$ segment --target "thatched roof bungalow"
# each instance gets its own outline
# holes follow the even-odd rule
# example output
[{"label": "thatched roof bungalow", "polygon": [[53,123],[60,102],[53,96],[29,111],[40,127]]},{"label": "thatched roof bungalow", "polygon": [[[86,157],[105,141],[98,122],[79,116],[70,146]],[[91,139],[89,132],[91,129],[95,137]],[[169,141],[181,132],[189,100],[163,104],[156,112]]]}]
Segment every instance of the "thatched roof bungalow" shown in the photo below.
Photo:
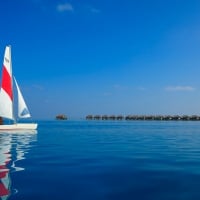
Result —
[{"label": "thatched roof bungalow", "polygon": [[92,118],[95,120],[100,120],[101,118],[101,116],[100,115],[96,115]]},{"label": "thatched roof bungalow", "polygon": [[154,117],[156,116],[151,115],[147,115],[146,117],[145,115],[145,120],[154,120]]},{"label": "thatched roof bungalow", "polygon": [[173,115],[172,117],[171,115],[171,120],[173,120],[178,121],[176,120],[181,120],[181,116],[177,115]]},{"label": "thatched roof bungalow", "polygon": [[102,120],[108,120],[108,116],[107,115],[103,115],[102,118]]},{"label": "thatched roof bungalow", "polygon": [[134,117],[136,118],[134,119],[141,120],[145,120],[145,116],[143,115],[139,115]]},{"label": "thatched roof bungalow", "polygon": [[194,115],[190,116],[189,119],[193,121],[197,121],[200,120],[200,116]]},{"label": "thatched roof bungalow", "polygon": [[117,118],[115,119],[119,120],[123,120],[125,118],[121,115],[119,115],[115,117]]},{"label": "thatched roof bungalow", "polygon": [[[124,117],[125,116],[120,115],[114,116],[116,115],[109,115],[111,116],[105,115],[87,115],[86,118],[88,120],[125,120],[123,119],[128,120],[166,120],[164,121],[172,120],[176,121],[181,120],[191,120],[195,121],[200,120],[200,116],[196,115],[190,115],[192,116],[184,115],[182,116],[178,115],[128,115]],[[64,115],[59,115],[55,117],[58,119],[66,119],[66,116]]]},{"label": "thatched roof bungalow", "polygon": [[63,114],[60,114],[56,116],[56,119],[59,120],[67,120],[67,116]]},{"label": "thatched roof bungalow", "polygon": [[181,120],[187,121],[188,119],[189,121],[189,116],[187,115],[183,115],[182,117],[181,115]]},{"label": "thatched roof bungalow", "polygon": [[0,117],[0,125],[3,125],[3,119],[4,118]]},{"label": "thatched roof bungalow", "polygon": [[111,115],[110,117],[109,115],[109,120],[116,120],[116,116],[115,115]]},{"label": "thatched roof bungalow", "polygon": [[92,120],[93,118],[93,116],[91,115],[87,115],[86,118],[88,120]]}]

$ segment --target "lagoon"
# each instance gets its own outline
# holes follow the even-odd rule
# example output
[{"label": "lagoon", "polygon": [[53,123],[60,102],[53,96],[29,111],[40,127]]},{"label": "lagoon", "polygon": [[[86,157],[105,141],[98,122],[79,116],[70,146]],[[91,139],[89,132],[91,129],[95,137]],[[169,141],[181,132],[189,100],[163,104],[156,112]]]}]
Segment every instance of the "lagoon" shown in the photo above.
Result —
[{"label": "lagoon", "polygon": [[43,199],[53,200],[60,199],[80,200],[84,199],[89,200],[119,200],[124,199],[157,200],[185,200],[191,199],[195,200],[200,199],[199,185],[200,185],[200,121],[129,121],[59,121],[53,120],[51,121],[38,121],[39,126],[37,133],[0,133],[0,199],[22,200]]}]

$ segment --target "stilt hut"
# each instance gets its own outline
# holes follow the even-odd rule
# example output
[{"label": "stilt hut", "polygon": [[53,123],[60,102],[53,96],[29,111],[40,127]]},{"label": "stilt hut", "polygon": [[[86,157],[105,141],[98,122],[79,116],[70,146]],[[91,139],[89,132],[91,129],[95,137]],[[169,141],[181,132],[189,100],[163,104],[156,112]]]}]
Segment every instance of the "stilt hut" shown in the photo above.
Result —
[{"label": "stilt hut", "polygon": [[102,118],[102,120],[108,120],[108,116],[107,115],[103,115]]},{"label": "stilt hut", "polygon": [[101,118],[101,116],[99,115],[95,115],[94,118],[96,120],[100,120]]},{"label": "stilt hut", "polygon": [[109,117],[110,120],[115,120],[116,118],[116,116],[114,115],[112,115],[110,116]]},{"label": "stilt hut", "polygon": [[67,120],[67,116],[63,114],[60,114],[56,116],[56,119],[59,120]]},{"label": "stilt hut", "polygon": [[123,120],[125,118],[121,115],[119,115],[115,118],[118,120]]},{"label": "stilt hut", "polygon": [[3,119],[4,118],[0,117],[0,125],[3,125]]},{"label": "stilt hut", "polygon": [[87,115],[86,118],[86,120],[92,120],[93,118],[93,116],[91,115]]}]

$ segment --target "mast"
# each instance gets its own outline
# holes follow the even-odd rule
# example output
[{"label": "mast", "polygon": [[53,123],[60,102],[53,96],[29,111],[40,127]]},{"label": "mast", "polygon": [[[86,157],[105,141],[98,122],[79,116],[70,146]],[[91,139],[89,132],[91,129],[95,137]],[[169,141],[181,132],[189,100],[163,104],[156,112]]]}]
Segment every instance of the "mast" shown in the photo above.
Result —
[{"label": "mast", "polygon": [[[12,66],[12,62],[11,49],[11,45],[8,45],[8,46],[10,50],[10,55],[9,53],[10,57],[9,59],[10,61],[10,67],[11,79],[11,83],[12,91],[13,93],[13,79]],[[13,95],[12,110],[12,114],[14,123],[16,123],[16,121],[14,113],[14,93]]]}]

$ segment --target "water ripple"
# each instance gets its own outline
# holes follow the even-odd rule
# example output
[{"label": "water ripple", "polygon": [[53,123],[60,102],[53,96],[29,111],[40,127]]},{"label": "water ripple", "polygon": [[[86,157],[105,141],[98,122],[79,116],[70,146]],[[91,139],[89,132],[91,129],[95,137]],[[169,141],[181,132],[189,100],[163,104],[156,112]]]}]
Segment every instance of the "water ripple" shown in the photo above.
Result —
[{"label": "water ripple", "polygon": [[200,199],[199,189],[200,179],[200,122],[146,122],[142,121],[128,122],[114,122],[74,121],[41,121],[38,132],[38,134],[32,135],[23,134],[19,135],[4,134],[0,136],[0,176],[6,175],[0,181],[10,190],[11,196],[5,196],[14,199],[49,199],[64,199],[77,200],[81,199],[94,200],[116,200],[120,199],[161,200],[186,200],[191,199],[195,200]]}]

